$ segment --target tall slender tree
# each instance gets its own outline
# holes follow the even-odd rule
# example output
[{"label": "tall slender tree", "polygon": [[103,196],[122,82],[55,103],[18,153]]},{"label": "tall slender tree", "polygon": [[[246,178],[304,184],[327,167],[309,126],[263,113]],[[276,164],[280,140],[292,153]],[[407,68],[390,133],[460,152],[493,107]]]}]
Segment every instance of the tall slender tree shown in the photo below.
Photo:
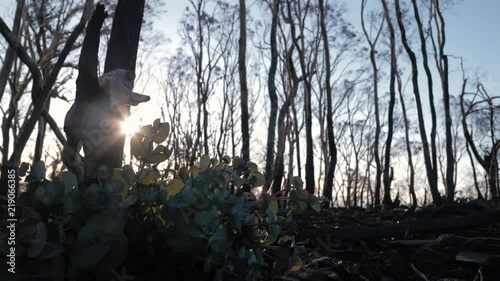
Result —
[{"label": "tall slender tree", "polygon": [[383,26],[385,21],[385,17],[382,18],[380,25],[377,30],[376,34],[374,38],[371,37],[365,25],[364,16],[364,9],[366,5],[366,0],[362,0],[361,5],[361,21],[363,32],[368,43],[370,48],[370,59],[372,67],[373,75],[373,89],[374,97],[375,117],[376,123],[374,140],[373,147],[373,152],[375,163],[375,168],[376,172],[375,177],[375,205],[380,205],[380,194],[381,184],[382,168],[380,156],[379,146],[381,127],[380,117],[379,102],[379,91],[378,82],[379,80],[378,67],[376,59],[376,45],[382,31]]},{"label": "tall slender tree", "polygon": [[325,21],[326,17],[325,4],[323,0],[319,0],[320,17],[321,31],[323,42],[326,77],[325,78],[325,83],[327,108],[327,112],[326,116],[327,120],[328,152],[329,159],[328,160],[328,164],[326,168],[326,176],[323,191],[323,196],[327,197],[331,202],[332,198],[332,192],[334,176],[337,158],[337,152],[333,127],[333,108],[332,103],[333,96],[331,84],[331,67],[330,54],[329,39]]},{"label": "tall slender tree", "polygon": [[[248,101],[248,87],[247,82],[246,59],[246,43],[247,39],[246,30],[246,26],[247,16],[245,0],[240,0],[240,28],[239,51],[239,58],[238,62],[239,68],[240,88],[241,92],[241,115],[242,137],[242,156],[244,160],[249,161],[250,159],[250,143],[249,124]],[[274,131],[274,125],[273,128]]]},{"label": "tall slender tree", "polygon": [[274,159],[274,149],[276,129],[276,121],[278,109],[278,102],[275,83],[278,60],[277,33],[279,2],[278,0],[272,0],[272,19],[270,36],[271,52],[271,62],[269,70],[268,83],[269,98],[271,107],[268,128],[267,141],[266,164],[265,182],[264,191],[267,191],[271,184],[273,178],[275,166]]},{"label": "tall slender tree", "polygon": [[397,67],[395,39],[395,32],[389,10],[386,0],[381,0],[387,25],[389,30],[390,46],[390,71],[389,94],[388,123],[388,129],[385,147],[384,164],[383,176],[384,188],[384,192],[383,205],[392,205],[391,194],[391,184],[393,177],[393,170],[390,164],[392,147],[391,147],[394,129],[394,110],[396,94],[395,85]]},{"label": "tall slender tree", "polygon": [[[429,143],[427,137],[421,96],[419,87],[417,57],[409,44],[406,33],[406,29],[403,22],[401,9],[399,0],[395,0],[396,16],[401,35],[402,44],[410,59],[412,71],[412,83],[416,106],[419,131],[422,142],[422,146],[424,157],[424,161],[428,180],[434,204],[438,205],[442,205],[442,199],[438,189],[438,177],[435,158],[435,135],[433,135],[435,128],[433,124],[431,135],[431,142],[432,155],[429,149]],[[418,12],[414,14],[418,25],[419,17]],[[432,123],[435,124],[435,114]],[[412,0],[414,4],[416,8],[416,3]],[[433,103],[430,100],[429,103]]]}]

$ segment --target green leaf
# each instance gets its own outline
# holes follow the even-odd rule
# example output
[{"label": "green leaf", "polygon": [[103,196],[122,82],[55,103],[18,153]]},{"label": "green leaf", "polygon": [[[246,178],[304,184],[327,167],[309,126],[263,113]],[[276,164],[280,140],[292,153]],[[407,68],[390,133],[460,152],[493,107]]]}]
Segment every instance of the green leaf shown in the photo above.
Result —
[{"label": "green leaf", "polygon": [[71,172],[67,171],[63,171],[55,178],[54,182],[61,183],[64,187],[65,194],[71,190],[75,188],[78,188],[78,180],[76,176]]},{"label": "green leaf", "polygon": [[137,195],[134,194],[129,196],[123,201],[123,207],[125,207],[126,208],[131,206],[135,204],[138,200],[138,199]]},{"label": "green leaf", "polygon": [[43,204],[44,206],[48,206],[59,203],[62,199],[64,195],[64,188],[60,185],[55,185],[51,182],[47,181],[43,181],[40,186],[36,189],[35,194],[35,199],[39,202]]},{"label": "green leaf", "polygon": [[38,161],[31,167],[30,174],[26,177],[25,181],[30,182],[38,182],[45,178],[45,165],[43,161]]},{"label": "green leaf", "polygon": [[297,176],[292,178],[292,183],[296,190],[299,191],[303,189],[303,182],[301,178]]},{"label": "green leaf", "polygon": [[154,139],[154,141],[158,144],[164,142],[167,138],[170,132],[170,128],[169,123],[161,123],[157,131],[156,136]]},{"label": "green leaf", "polygon": [[167,232],[167,242],[170,247],[175,251],[179,253],[193,253],[193,251],[199,249],[204,246],[199,238],[192,237],[184,234],[180,232],[176,228],[170,227]]},{"label": "green leaf", "polygon": [[290,263],[291,265],[289,271],[292,272],[298,271],[298,270],[302,268],[303,264],[302,260],[297,256],[292,256],[290,259]]},{"label": "green leaf", "polygon": [[47,260],[52,259],[62,254],[66,249],[66,248],[58,244],[51,242],[47,242],[46,246],[39,256],[42,260]]},{"label": "green leaf", "polygon": [[141,172],[138,177],[138,181],[140,184],[148,186],[156,183],[156,179],[152,172],[148,169],[146,169]]},{"label": "green leaf", "polygon": [[48,235],[46,225],[42,222],[38,222],[36,226],[35,235],[34,239],[31,241],[31,245],[30,246],[27,250],[27,256],[30,258],[34,258],[38,256],[42,252],[46,245]]},{"label": "green leaf", "polygon": [[212,235],[215,232],[219,225],[219,217],[218,210],[214,205],[211,210],[203,211],[198,212],[195,216],[195,223],[200,227],[204,234],[208,235]]},{"label": "green leaf", "polygon": [[309,195],[308,194],[307,190],[302,190],[298,191],[293,189],[290,193],[290,198],[288,201],[289,208],[293,211],[297,212],[301,212],[307,208],[307,199]]},{"label": "green leaf", "polygon": [[151,136],[153,133],[153,126],[151,125],[145,125],[147,126],[143,126],[139,129],[139,133],[147,137],[151,137]]},{"label": "green leaf", "polygon": [[273,200],[269,202],[269,208],[273,213],[275,215],[277,214],[279,207],[278,202],[279,201]]},{"label": "green leaf", "polygon": [[210,166],[210,157],[207,155],[205,154],[201,156],[199,168],[201,169],[199,170],[207,170]]},{"label": "green leaf", "polygon": [[242,259],[243,258],[246,256],[246,248],[247,247],[243,246],[239,248],[238,253],[238,258]]},{"label": "green leaf", "polygon": [[62,254],[61,254],[57,256],[51,261],[51,269],[52,281],[64,281],[65,279],[65,262]]},{"label": "green leaf", "polygon": [[256,171],[251,171],[249,175],[249,180],[251,184],[255,187],[259,187],[264,185],[265,183],[265,177],[260,172]]},{"label": "green leaf", "polygon": [[320,202],[318,198],[312,195],[309,198],[309,203],[312,209],[316,211],[316,212],[320,212],[321,211],[321,207]]},{"label": "green leaf", "polygon": [[169,197],[171,197],[178,193],[185,185],[183,181],[180,179],[174,179],[166,186],[166,190]]},{"label": "green leaf", "polygon": [[293,236],[289,235],[286,235],[279,238],[278,243],[279,245],[283,244],[284,245],[291,245],[293,242],[295,238]]},{"label": "green leaf", "polygon": [[179,178],[183,180],[183,182],[187,182],[187,181],[189,177],[189,172],[187,168],[188,167],[181,167],[178,172]]},{"label": "green leaf", "polygon": [[19,168],[19,176],[22,177],[26,176],[26,172],[27,172],[29,168],[29,164],[25,162],[22,162]]},{"label": "green leaf", "polygon": [[224,163],[228,164],[231,163],[231,157],[227,155],[224,155],[222,159]]},{"label": "green leaf", "polygon": [[146,152],[139,138],[140,137],[133,135],[135,136],[132,136],[130,141],[131,149],[131,154],[137,159],[141,159],[145,157],[146,153]]},{"label": "green leaf", "polygon": [[198,166],[194,165],[190,167],[190,171],[189,171],[192,178],[196,178],[198,176],[200,169]]},{"label": "green leaf", "polygon": [[74,260],[75,264],[81,268],[87,268],[98,264],[104,257],[108,253],[111,248],[110,244],[99,239],[90,245],[81,246],[79,247],[75,247],[73,255],[74,255]]},{"label": "green leaf", "polygon": [[158,153],[154,153],[150,154],[144,158],[144,161],[151,164],[157,164],[165,161],[169,158],[166,155]]},{"label": "green leaf", "polygon": [[232,180],[234,185],[238,188],[240,188],[243,184],[247,182],[246,179],[245,179],[235,176]]},{"label": "green leaf", "polygon": [[225,225],[221,227],[220,227],[215,231],[214,235],[210,236],[209,243],[212,251],[216,253],[225,253],[226,251],[230,246],[228,239],[227,231],[227,227]]}]

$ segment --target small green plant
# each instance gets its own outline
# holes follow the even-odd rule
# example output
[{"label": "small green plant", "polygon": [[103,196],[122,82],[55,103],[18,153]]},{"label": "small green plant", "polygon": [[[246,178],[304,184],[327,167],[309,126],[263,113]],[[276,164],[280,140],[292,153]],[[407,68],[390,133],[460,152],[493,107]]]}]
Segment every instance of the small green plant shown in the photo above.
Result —
[{"label": "small green plant", "polygon": [[[121,264],[127,258],[128,244],[143,242],[130,240],[142,239],[149,253],[155,255],[155,250],[151,242],[153,237],[164,239],[172,250],[178,253],[189,253],[204,260],[204,271],[215,271],[219,281],[227,273],[239,280],[259,280],[271,273],[297,270],[303,265],[294,247],[294,237],[281,232],[292,222],[291,217],[292,212],[300,212],[309,207],[319,211],[319,200],[305,191],[301,178],[294,177],[289,198],[279,198],[266,194],[256,195],[257,189],[264,184],[264,177],[255,164],[236,157],[224,156],[221,160],[202,155],[197,164],[190,167],[183,167],[166,175],[159,172],[158,165],[170,157],[173,152],[164,145],[170,130],[169,124],[157,120],[151,125],[142,127],[131,139],[131,153],[140,162],[137,172],[129,164],[119,169],[108,170],[105,166],[97,169],[93,183],[83,187],[71,172],[62,172],[52,182],[44,178],[45,167],[43,162],[35,163],[31,168],[23,162],[19,171],[24,175],[30,170],[26,178],[28,185],[27,192],[20,195],[20,202],[29,207],[29,216],[25,216],[18,230],[24,247],[20,254],[32,258],[38,258],[53,265],[56,269],[51,271],[54,278],[69,275],[74,278],[85,272],[109,272]],[[279,200],[287,201],[287,210],[279,210]],[[139,237],[133,233],[146,233],[146,237]],[[65,264],[65,257],[70,257],[70,264]]]}]

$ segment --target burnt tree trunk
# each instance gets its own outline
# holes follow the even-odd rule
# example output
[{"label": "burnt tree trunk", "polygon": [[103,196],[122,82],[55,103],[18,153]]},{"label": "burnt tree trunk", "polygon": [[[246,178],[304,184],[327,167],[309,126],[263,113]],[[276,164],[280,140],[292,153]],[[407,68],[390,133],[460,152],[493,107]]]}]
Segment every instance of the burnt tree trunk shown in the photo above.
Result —
[{"label": "burnt tree trunk", "polygon": [[[141,29],[143,20],[145,0],[119,0],[117,6],[114,17],[110,39],[108,45],[104,69],[104,73],[119,69],[127,69],[135,72],[136,66],[136,61]],[[121,131],[120,126],[113,126],[113,131],[110,137],[114,139],[114,144],[108,155],[102,160],[101,165],[105,165],[111,168],[122,166],[124,142],[125,142],[125,136]],[[117,123],[127,117],[130,112],[130,106],[124,104],[126,115],[114,117]]]},{"label": "burnt tree trunk", "polygon": [[[98,64],[98,53],[101,29],[104,19],[107,15],[103,5],[97,5],[94,15],[88,25],[81,52],[78,67],[79,71],[76,83],[76,90],[75,101],[66,116],[64,130],[67,136],[67,144],[63,150],[63,160],[70,171],[76,174],[79,179],[92,178],[97,168],[104,166],[111,168],[118,168],[122,166],[125,135],[121,132],[120,122],[130,114],[129,103],[122,103],[115,106],[111,96],[99,85]],[[104,69],[104,74],[121,68],[135,73],[135,66],[144,6],[144,0],[120,0],[117,5]],[[82,145],[85,153],[85,171],[80,163],[78,154]]]},{"label": "burnt tree trunk", "polygon": [[[274,149],[276,130],[276,122],[278,107],[278,101],[276,91],[275,79],[278,61],[278,53],[276,36],[277,32],[279,5],[279,1],[275,0],[273,1],[272,16],[272,21],[270,38],[271,46],[271,64],[269,69],[268,84],[270,103],[271,107],[268,128],[266,157],[265,180],[264,191],[267,191],[271,184],[275,167],[274,164]],[[281,156],[276,155],[276,159]],[[279,173],[283,174],[283,172],[279,170]],[[275,189],[280,187],[276,185]]]}]

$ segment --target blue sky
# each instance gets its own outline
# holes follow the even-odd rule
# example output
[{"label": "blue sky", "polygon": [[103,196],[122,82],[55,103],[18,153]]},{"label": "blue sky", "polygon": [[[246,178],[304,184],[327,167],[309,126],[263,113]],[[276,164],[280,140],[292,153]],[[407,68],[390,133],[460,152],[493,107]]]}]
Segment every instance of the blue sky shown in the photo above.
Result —
[{"label": "blue sky", "polygon": [[[483,76],[486,87],[491,89],[489,94],[500,95],[500,29],[500,1],[496,0],[451,0],[454,4],[451,10],[446,11],[445,17],[447,32],[447,41],[446,50],[448,54],[463,57],[466,69],[472,74],[477,73]],[[165,7],[167,11],[161,18],[155,21],[155,28],[162,31],[167,37],[174,41],[165,47],[176,48],[178,39],[177,30],[179,20],[185,8],[189,4],[188,0],[167,0]],[[355,26],[360,27],[359,13],[361,0],[348,0],[344,2],[348,9],[346,16]],[[2,0],[0,4],[0,15],[10,26],[15,9],[15,0]],[[256,0],[247,0],[247,5],[251,6]],[[378,0],[371,0],[378,5]],[[328,0],[332,2],[337,0]]]},{"label": "blue sky", "polygon": [[[500,95],[500,0],[450,0],[454,3],[451,8],[445,12],[445,16],[447,37],[446,51],[448,54],[464,58],[464,66],[472,78],[476,73],[484,78],[484,83],[491,95]],[[185,8],[190,3],[186,0],[180,1],[166,1],[167,14],[156,21],[156,26],[159,30],[163,31],[165,35],[173,40],[169,47],[175,47],[178,39],[177,32],[178,22]],[[360,26],[360,8],[361,0],[340,1],[345,3],[348,10],[345,17],[361,31]],[[249,7],[255,0],[247,1]],[[371,0],[377,4],[380,3],[376,0]],[[337,0],[329,0],[330,3]],[[459,70],[456,68],[451,71]],[[393,0],[388,1],[390,4]]]}]

